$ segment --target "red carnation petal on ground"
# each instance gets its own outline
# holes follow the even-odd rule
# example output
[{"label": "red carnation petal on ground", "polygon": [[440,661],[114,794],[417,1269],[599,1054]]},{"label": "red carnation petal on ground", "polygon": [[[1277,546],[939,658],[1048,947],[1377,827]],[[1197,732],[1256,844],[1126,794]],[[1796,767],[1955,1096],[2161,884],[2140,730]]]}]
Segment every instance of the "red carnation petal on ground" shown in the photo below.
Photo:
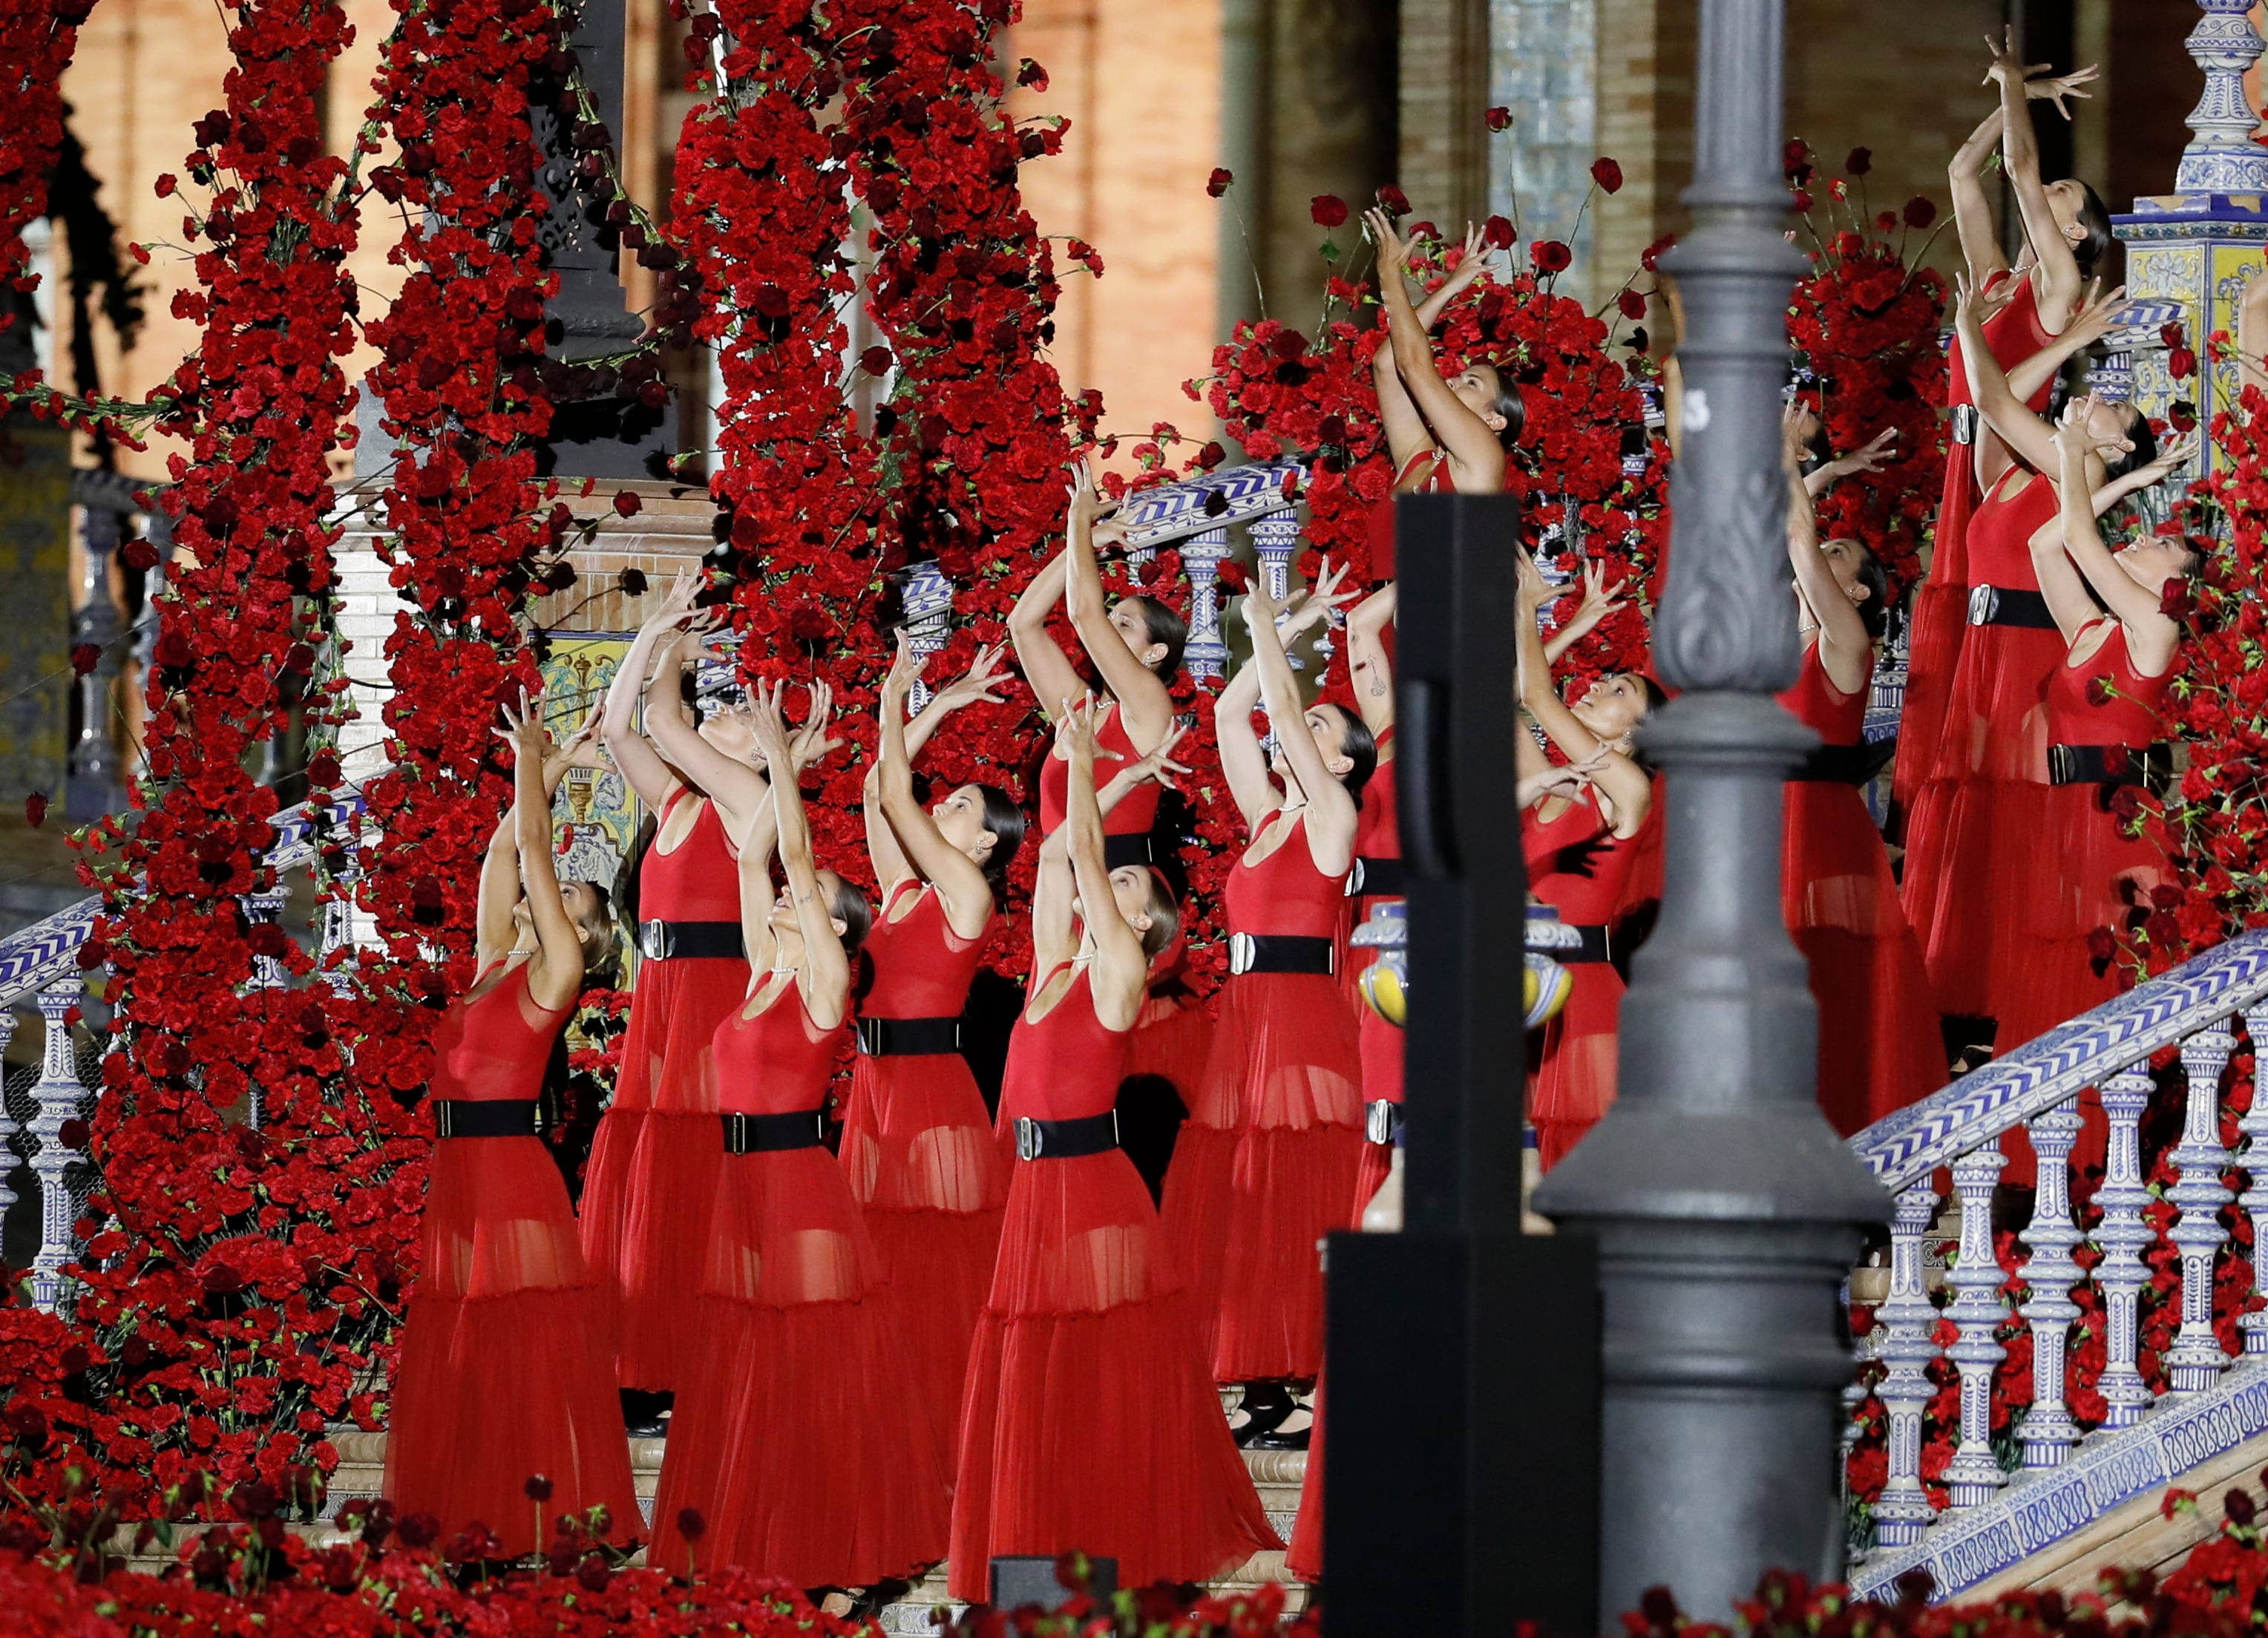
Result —
[{"label": "red carnation petal on ground", "polygon": [[1225,167],[1215,167],[1211,173],[1205,189],[1211,197],[1217,199],[1222,197],[1233,182],[1233,172]]},{"label": "red carnation petal on ground", "polygon": [[25,808],[26,822],[35,829],[43,824],[49,805],[49,800],[44,793],[33,792],[26,797]]},{"label": "red carnation petal on ground", "polygon": [[614,510],[622,517],[628,518],[637,514],[642,509],[642,499],[636,492],[626,490],[616,493],[613,501]]},{"label": "red carnation petal on ground", "polygon": [[1311,216],[1316,224],[1326,228],[1336,228],[1348,220],[1349,210],[1345,202],[1335,195],[1315,195],[1311,201]]},{"label": "red carnation petal on ground", "polygon": [[1609,195],[1616,193],[1624,184],[1624,173],[1618,163],[1612,158],[1602,156],[1594,160],[1590,173],[1594,181],[1602,191]]}]

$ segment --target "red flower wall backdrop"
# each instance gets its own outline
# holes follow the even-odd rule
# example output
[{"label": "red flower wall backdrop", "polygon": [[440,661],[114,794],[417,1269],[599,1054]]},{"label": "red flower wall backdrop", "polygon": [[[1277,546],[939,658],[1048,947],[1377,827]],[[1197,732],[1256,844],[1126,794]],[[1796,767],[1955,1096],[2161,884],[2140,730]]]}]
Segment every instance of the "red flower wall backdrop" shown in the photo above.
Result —
[{"label": "red flower wall backdrop", "polygon": [[[24,230],[46,211],[48,178],[55,165],[63,133],[60,77],[75,48],[77,30],[92,8],[91,0],[0,0],[0,62],[10,65],[11,94],[0,108],[0,277],[22,289],[31,285]],[[0,328],[12,321],[0,314]]]}]

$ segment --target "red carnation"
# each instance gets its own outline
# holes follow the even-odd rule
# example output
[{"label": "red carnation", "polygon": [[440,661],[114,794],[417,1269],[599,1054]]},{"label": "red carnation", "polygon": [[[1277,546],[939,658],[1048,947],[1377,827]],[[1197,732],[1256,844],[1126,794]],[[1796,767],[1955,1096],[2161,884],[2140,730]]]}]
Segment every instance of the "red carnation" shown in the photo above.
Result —
[{"label": "red carnation", "polygon": [[1485,221],[1483,230],[1483,242],[1485,247],[1491,249],[1509,249],[1515,241],[1515,231],[1508,218],[1501,215],[1491,215]]},{"label": "red carnation", "polygon": [[1232,594],[1241,594],[1248,589],[1250,583],[1249,575],[1242,564],[1233,558],[1223,558],[1217,566],[1217,578],[1220,585]]},{"label": "red carnation", "polygon": [[1617,303],[1620,311],[1624,317],[1635,321],[1642,320],[1646,314],[1646,301],[1645,297],[1635,290],[1625,289],[1618,295]]},{"label": "red carnation", "polygon": [[70,660],[74,675],[85,676],[94,669],[100,658],[100,648],[96,645],[89,643],[73,645],[70,652]]},{"label": "red carnation", "polygon": [[49,799],[44,793],[34,791],[26,798],[25,810],[26,821],[33,828],[39,828],[43,824],[49,805]]},{"label": "red carnation", "polygon": [[2176,380],[2186,379],[2196,373],[2198,361],[2195,352],[2187,347],[2176,347],[2169,353],[2167,364],[2169,375]]},{"label": "red carnation", "polygon": [[523,1484],[523,1493],[530,1501],[540,1503],[549,1501],[554,1493],[555,1487],[553,1479],[541,1474],[529,1475]]},{"label": "red carnation", "polygon": [[1412,209],[1410,203],[1403,190],[1394,183],[1381,185],[1376,194],[1380,203],[1391,216],[1402,216],[1409,214]]},{"label": "red carnation", "polygon": [[2194,429],[2198,423],[2195,406],[2187,401],[2176,400],[2168,406],[2168,421],[2176,432],[2185,433]]},{"label": "red carnation", "polygon": [[634,491],[625,490],[617,492],[613,500],[613,508],[617,514],[625,519],[637,515],[642,509],[642,498]]},{"label": "red carnation", "polygon": [[2161,344],[2169,349],[2183,348],[2186,343],[2184,328],[2178,321],[2161,326],[2159,336]]},{"label": "red carnation", "polygon": [[1938,208],[1926,196],[1917,195],[1908,200],[1903,209],[1902,215],[1904,222],[1908,228],[1917,231],[1926,230],[1935,221]]},{"label": "red carnation", "polygon": [[1233,184],[1233,173],[1226,167],[1214,167],[1211,173],[1206,186],[1206,190],[1210,197],[1220,199]]},{"label": "red carnation", "polygon": [[1844,167],[1847,174],[1852,177],[1863,177],[1870,172],[1872,162],[1871,150],[1864,146],[1859,146],[1852,149],[1847,155]]},{"label": "red carnation", "polygon": [[1555,275],[1567,269],[1572,264],[1572,253],[1565,244],[1556,240],[1539,241],[1531,247],[1532,261],[1538,270],[1546,275]]},{"label": "red carnation", "polygon": [[833,630],[824,609],[814,601],[806,601],[798,604],[790,614],[788,622],[790,632],[799,643],[814,644],[826,640]]},{"label": "red carnation", "polygon": [[1617,193],[1624,184],[1624,173],[1618,163],[1611,158],[1602,156],[1594,159],[1589,172],[1595,185],[1609,196]]},{"label": "red carnation", "polygon": [[1340,226],[1348,219],[1349,210],[1345,202],[1335,195],[1323,194],[1314,196],[1311,202],[1311,216],[1317,225],[1328,229]]},{"label": "red carnation", "polygon": [[1484,119],[1488,129],[1492,132],[1501,132],[1508,129],[1513,124],[1513,117],[1509,108],[1503,107],[1491,107],[1485,111]]},{"label": "red carnation", "polygon": [[611,1571],[603,1554],[594,1552],[583,1558],[576,1571],[576,1580],[585,1590],[594,1593],[605,1591],[611,1579]]},{"label": "red carnation", "polygon": [[2190,581],[2184,577],[2175,577],[2165,582],[2161,592],[2161,613],[2177,621],[2189,619],[2195,613],[2195,600]]},{"label": "red carnation", "polygon": [[1784,174],[1791,178],[1796,177],[1799,173],[1809,167],[1809,151],[1806,143],[1801,138],[1791,138],[1785,143],[1783,152]]},{"label": "red carnation", "polygon": [[2115,935],[2108,926],[2097,926],[2084,936],[2089,959],[2098,963],[2106,963],[2116,957],[2117,948]]},{"label": "red carnation", "polygon": [[1641,266],[1647,271],[1658,270],[1660,260],[1675,243],[1675,234],[1662,236],[1649,245],[1641,256]]},{"label": "red carnation", "polygon": [[677,1519],[679,1533],[687,1541],[696,1541],[705,1534],[705,1517],[697,1509],[688,1507],[680,1509]]},{"label": "red carnation", "polygon": [[777,284],[768,283],[759,286],[753,298],[753,305],[757,312],[766,317],[777,319],[785,317],[790,310],[790,299],[785,291]]},{"label": "red carnation", "polygon": [[888,349],[880,344],[865,349],[859,357],[860,366],[868,373],[878,377],[887,373],[895,361]]}]

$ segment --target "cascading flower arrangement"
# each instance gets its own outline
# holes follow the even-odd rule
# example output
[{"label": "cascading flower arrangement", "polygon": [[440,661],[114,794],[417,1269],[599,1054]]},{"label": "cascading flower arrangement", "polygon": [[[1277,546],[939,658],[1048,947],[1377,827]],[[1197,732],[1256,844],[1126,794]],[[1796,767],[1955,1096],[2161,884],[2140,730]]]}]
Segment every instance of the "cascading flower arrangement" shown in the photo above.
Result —
[{"label": "cascading flower arrangement", "polygon": [[[37,276],[28,274],[29,254],[23,238],[27,226],[46,211],[48,183],[64,136],[60,79],[75,50],[77,32],[92,11],[92,0],[0,0],[0,62],[9,64],[11,93],[0,109],[0,277],[19,290],[31,288]],[[0,311],[0,329],[12,322],[12,315]]]},{"label": "cascading flower arrangement", "polygon": [[1942,275],[1919,263],[1932,240],[1936,206],[1918,195],[1896,211],[1866,212],[1863,180],[1872,169],[1869,150],[1855,148],[1821,194],[1814,191],[1815,160],[1800,141],[1788,144],[1786,163],[1812,267],[1795,286],[1789,314],[1790,343],[1810,379],[1799,391],[1821,417],[1826,442],[1837,456],[1859,449],[1887,430],[1896,434],[1884,465],[1834,484],[1818,501],[1822,535],[1859,538],[1883,565],[1899,594],[1914,585],[1921,573],[1920,550],[1931,533],[1949,430],[1941,415],[1948,385],[1948,360],[1939,341],[1948,295]]}]

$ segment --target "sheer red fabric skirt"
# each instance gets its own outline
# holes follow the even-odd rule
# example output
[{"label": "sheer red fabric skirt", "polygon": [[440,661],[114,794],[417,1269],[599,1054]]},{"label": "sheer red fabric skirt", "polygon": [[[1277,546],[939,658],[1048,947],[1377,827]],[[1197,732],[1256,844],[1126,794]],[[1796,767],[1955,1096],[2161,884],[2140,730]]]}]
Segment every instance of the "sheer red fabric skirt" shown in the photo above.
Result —
[{"label": "sheer red fabric skirt", "polygon": [[1279,1542],[1269,1526],[1205,1367],[1197,1325],[1146,1189],[1123,1151],[1018,1163],[1011,1187],[997,1269],[970,1353],[954,1489],[949,1590],[955,1599],[983,1598],[990,1557],[1080,1551],[1117,1558],[1121,1586],[1214,1578]]},{"label": "sheer red fabric skirt", "polygon": [[682,958],[641,964],[613,1104],[601,1118],[586,1171],[580,1217],[583,1248],[594,1275],[619,1304],[617,1373],[623,1386],[653,1390],[675,1389],[701,1326],[695,1308],[709,1240],[708,1204],[715,1197],[722,1147],[709,1049],[717,1027],[746,997],[749,969],[739,959]]},{"label": "sheer red fabric skirt", "polygon": [[1176,1261],[1188,1273],[1200,1314],[1211,1317],[1212,1372],[1219,1382],[1313,1379],[1321,1367],[1322,1335],[1318,1237],[1343,1222],[1365,1146],[1358,1027],[1334,978],[1317,973],[1250,973],[1232,979],[1225,992],[1207,1066],[1176,1144],[1163,1194],[1163,1214]]},{"label": "sheer red fabric skirt", "polygon": [[885,1285],[873,1299],[907,1354],[912,1390],[925,1400],[931,1421],[948,1437],[957,1426],[968,1347],[992,1273],[1009,1177],[982,1097],[966,1063],[958,1054],[861,1056],[856,1059],[840,1160],[878,1257]]},{"label": "sheer red fabric skirt", "polygon": [[[402,1513],[428,1512],[440,1519],[446,1536],[477,1522],[494,1532],[513,1556],[548,1544],[552,1519],[603,1504],[613,1514],[617,1543],[642,1534],[605,1331],[606,1304],[580,1254],[574,1218],[556,1162],[537,1138],[448,1139],[435,1145],[421,1235],[422,1277],[412,1294],[390,1420],[385,1493]],[[538,1474],[554,1481],[553,1497],[541,1508],[525,1494],[526,1480]]]},{"label": "sheer red fabric skirt", "polygon": [[1528,1086],[1529,1124],[1535,1129],[1542,1167],[1548,1170],[1581,1140],[1613,1102],[1617,1070],[1619,1006],[1625,986],[1618,970],[1608,962],[1570,964],[1571,990],[1562,1011],[1543,1026],[1538,1066]]},{"label": "sheer red fabric skirt", "polygon": [[[732,1563],[804,1586],[859,1586],[917,1571],[944,1557],[948,1519],[945,1444],[924,1396],[901,1391],[911,1378],[910,1360],[875,1295],[880,1268],[838,1162],[821,1147],[725,1156],[711,1220],[714,1236],[696,1302],[703,1335],[680,1392],[658,1493],[652,1561],[659,1568]],[[688,1507],[703,1515],[706,1532],[688,1542],[680,1516]]]}]

